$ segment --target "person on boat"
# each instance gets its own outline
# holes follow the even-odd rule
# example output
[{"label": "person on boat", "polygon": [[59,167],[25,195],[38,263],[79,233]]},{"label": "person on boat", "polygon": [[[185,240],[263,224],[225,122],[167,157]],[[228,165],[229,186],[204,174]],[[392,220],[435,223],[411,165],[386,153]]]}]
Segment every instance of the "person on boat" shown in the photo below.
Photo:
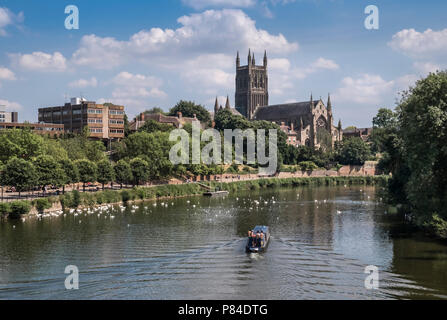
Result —
[{"label": "person on boat", "polygon": [[256,233],[254,232],[252,232],[252,236],[251,240],[252,240],[251,246],[253,247],[256,246]]},{"label": "person on boat", "polygon": [[248,233],[248,238],[249,246],[252,246],[252,235],[253,231],[251,230],[249,230]]},{"label": "person on boat", "polygon": [[264,234],[262,231],[260,234],[260,247],[262,247],[264,243]]},{"label": "person on boat", "polygon": [[259,230],[256,236],[256,246],[259,247],[260,247],[261,243],[261,238]]}]

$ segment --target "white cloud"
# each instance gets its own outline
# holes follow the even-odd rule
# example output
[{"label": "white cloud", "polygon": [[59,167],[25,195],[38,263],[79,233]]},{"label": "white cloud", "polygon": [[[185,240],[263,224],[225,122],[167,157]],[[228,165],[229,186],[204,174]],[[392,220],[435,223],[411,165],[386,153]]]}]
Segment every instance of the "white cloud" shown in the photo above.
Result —
[{"label": "white cloud", "polygon": [[397,91],[407,90],[410,86],[414,86],[415,82],[421,78],[414,74],[408,74],[400,77],[395,80],[396,87]]},{"label": "white cloud", "polygon": [[152,76],[147,76],[139,74],[134,74],[127,72],[121,72],[112,79],[112,83],[118,86],[133,87],[158,87],[162,85],[162,80]]},{"label": "white cloud", "polygon": [[441,70],[441,66],[437,64],[430,62],[416,62],[412,65],[423,75],[426,75],[430,73],[430,72],[434,72],[440,70]]},{"label": "white cloud", "polygon": [[193,90],[204,90],[209,94],[216,95],[223,89],[227,89],[234,86],[235,76],[233,72],[234,64],[234,57],[222,54],[203,54],[205,55],[200,55],[196,58],[187,61],[181,65],[177,66],[180,70],[182,79],[189,84]]},{"label": "white cloud", "polygon": [[0,67],[0,80],[16,80],[15,74],[10,70],[6,68]]},{"label": "white cloud", "polygon": [[282,95],[289,92],[294,87],[297,80],[302,80],[306,78],[310,75],[324,70],[328,70],[332,71],[340,68],[334,61],[320,57],[306,68],[292,67],[290,61],[284,58],[276,59],[269,59],[268,63],[270,71],[269,80],[269,89],[273,95]]},{"label": "white cloud", "polygon": [[65,57],[59,52],[55,52],[52,54],[41,52],[34,52],[31,54],[14,54],[10,55],[10,56],[14,63],[15,63],[24,69],[35,71],[52,72],[61,72],[66,70],[67,66]]},{"label": "white cloud", "polygon": [[370,105],[380,103],[385,95],[390,93],[395,83],[394,81],[386,81],[378,75],[363,74],[361,77],[357,78],[347,77],[342,80],[342,87],[338,89],[334,96],[334,100],[338,100],[340,102],[352,102]]},{"label": "white cloud", "polygon": [[182,0],[183,4],[184,4],[198,10],[199,9],[201,9],[209,7],[250,7],[256,4],[256,0]]},{"label": "white cloud", "polygon": [[289,60],[285,58],[279,58],[275,59],[269,59],[268,61],[268,65],[270,69],[274,72],[286,72],[290,71],[290,69],[291,65]]},{"label": "white cloud", "polygon": [[7,34],[5,28],[10,25],[15,25],[15,24],[23,22],[24,17],[22,12],[16,15],[7,8],[3,7],[0,7],[0,36],[6,36]]},{"label": "white cloud", "polygon": [[69,86],[73,88],[80,88],[97,87],[98,83],[97,79],[94,77],[90,78],[92,79],[80,79],[69,83]]},{"label": "white cloud", "polygon": [[72,59],[75,64],[89,66],[96,68],[112,68],[125,63],[131,60],[138,59],[147,63],[158,63],[162,60],[168,63],[187,59],[198,54],[214,54],[219,53],[234,54],[234,49],[247,50],[251,48],[259,53],[267,49],[272,53],[279,53],[284,54],[298,50],[298,43],[289,41],[281,34],[273,35],[266,31],[256,27],[256,22],[240,10],[230,9],[223,10],[208,10],[203,12],[180,17],[177,21],[182,26],[175,30],[155,28],[148,30],[143,30],[131,36],[128,41],[119,41],[113,38],[102,38],[95,35],[84,36],[81,41],[81,46],[73,55]]},{"label": "white cloud", "polygon": [[16,102],[12,102],[7,100],[0,99],[0,105],[5,106],[4,108],[9,111],[15,111],[20,110],[22,109],[22,105]]},{"label": "white cloud", "polygon": [[102,38],[95,35],[87,35],[82,38],[80,47],[73,55],[72,59],[75,64],[80,65],[85,65],[95,67],[99,69],[108,69],[116,67],[123,63],[127,58],[125,50],[126,46],[125,42],[118,41],[110,37]]},{"label": "white cloud", "polygon": [[392,40],[388,43],[391,48],[412,57],[417,58],[437,56],[445,56],[445,52],[447,51],[447,28],[439,31],[433,31],[432,29],[428,29],[422,33],[417,31],[414,29],[404,29],[393,35]]},{"label": "white cloud", "polygon": [[335,70],[339,69],[339,66],[332,60],[327,59],[320,57],[320,58],[315,61],[315,62],[311,64],[311,68],[316,71],[316,70],[320,69]]},{"label": "white cloud", "polygon": [[164,100],[168,95],[160,88],[164,82],[156,77],[130,73],[130,72],[123,71],[118,74],[107,84],[113,86],[110,99],[102,98],[98,100],[98,103],[110,102],[126,106],[126,112],[135,114],[145,110],[143,109],[155,101]]}]

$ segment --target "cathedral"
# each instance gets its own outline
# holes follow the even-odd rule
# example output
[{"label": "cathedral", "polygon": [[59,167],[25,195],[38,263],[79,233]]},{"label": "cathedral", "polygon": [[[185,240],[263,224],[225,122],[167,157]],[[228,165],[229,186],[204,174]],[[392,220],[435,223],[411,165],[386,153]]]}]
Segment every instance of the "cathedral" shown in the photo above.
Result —
[{"label": "cathedral", "polygon": [[288,127],[288,131],[293,134],[297,141],[296,145],[305,145],[317,148],[324,146],[333,146],[336,141],[341,141],[342,137],[341,122],[336,128],[333,124],[333,119],[331,99],[329,94],[326,106],[321,98],[313,101],[312,94],[309,101],[291,103],[275,105],[269,105],[267,62],[267,55],[265,51],[262,65],[256,65],[255,60],[255,56],[249,50],[248,57],[248,63],[245,67],[240,65],[239,51],[237,54],[236,61],[236,78],[235,109],[249,120],[264,120],[274,122],[283,127]]}]

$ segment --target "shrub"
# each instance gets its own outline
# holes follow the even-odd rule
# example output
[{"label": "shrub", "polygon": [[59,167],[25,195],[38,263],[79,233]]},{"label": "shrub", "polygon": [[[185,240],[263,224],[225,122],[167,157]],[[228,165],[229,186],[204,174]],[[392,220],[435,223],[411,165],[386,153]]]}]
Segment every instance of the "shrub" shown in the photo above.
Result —
[{"label": "shrub", "polygon": [[128,190],[125,190],[121,191],[121,198],[123,203],[127,203],[130,200],[132,200],[132,195],[130,191]]},{"label": "shrub", "polygon": [[79,206],[81,203],[81,196],[79,191],[78,190],[74,190],[72,193],[73,195],[72,200],[70,206],[70,207],[75,208],[79,207]]},{"label": "shrub", "polygon": [[312,171],[316,169],[318,169],[318,167],[314,162],[310,161],[303,161],[299,163],[301,170],[306,171]]},{"label": "shrub", "polygon": [[28,214],[31,209],[31,205],[30,202],[26,201],[15,201],[10,204],[10,215],[13,217],[17,217],[24,214]]},{"label": "shrub", "polygon": [[7,215],[10,211],[10,206],[9,204],[4,202],[0,202],[0,216],[3,215]]},{"label": "shrub", "polygon": [[35,201],[35,206],[37,210],[40,213],[42,213],[45,212],[43,211],[52,207],[52,203],[50,202],[48,198],[40,198],[36,200]]}]

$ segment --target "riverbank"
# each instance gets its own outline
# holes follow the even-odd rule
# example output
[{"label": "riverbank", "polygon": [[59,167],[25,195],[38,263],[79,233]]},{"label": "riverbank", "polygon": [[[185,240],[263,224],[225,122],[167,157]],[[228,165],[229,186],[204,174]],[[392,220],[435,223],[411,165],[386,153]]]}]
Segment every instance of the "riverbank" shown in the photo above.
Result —
[{"label": "riverbank", "polygon": [[[166,185],[162,185],[150,187],[136,187],[132,189],[98,191],[94,193],[81,193],[76,190],[57,197],[50,197],[29,201],[23,200],[10,203],[0,203],[0,214],[4,217],[16,218],[59,211],[66,211],[70,209],[89,208],[105,205],[115,205],[169,198],[173,198],[198,195],[204,194],[204,187],[197,183],[184,183],[186,184]],[[210,182],[209,185],[213,188],[219,188],[233,193],[243,190],[254,190],[264,188],[311,186],[361,185],[376,185],[385,186],[388,180],[388,176],[334,176],[330,177],[312,177],[290,178],[260,178],[255,180],[228,182]]]}]

